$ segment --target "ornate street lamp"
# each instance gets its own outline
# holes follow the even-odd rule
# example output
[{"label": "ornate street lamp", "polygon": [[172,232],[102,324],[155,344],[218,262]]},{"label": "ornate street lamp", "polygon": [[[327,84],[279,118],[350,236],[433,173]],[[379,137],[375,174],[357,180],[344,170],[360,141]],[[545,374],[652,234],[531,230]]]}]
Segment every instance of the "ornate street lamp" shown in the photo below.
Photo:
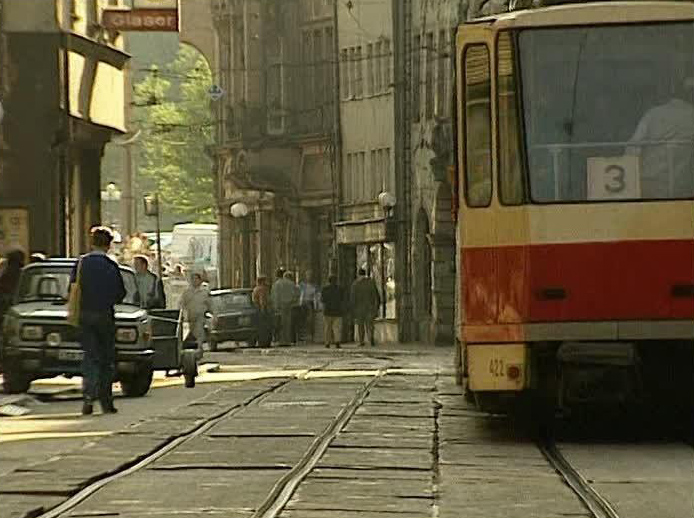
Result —
[{"label": "ornate street lamp", "polygon": [[250,236],[253,231],[250,227],[250,209],[244,202],[235,202],[230,208],[230,215],[235,219],[241,222],[242,247],[243,281],[244,287],[250,287],[252,282],[251,273],[251,265]]},{"label": "ornate street lamp", "polygon": [[159,278],[161,279],[163,274],[162,263],[161,238],[160,215],[160,207],[158,194],[148,194],[143,197],[145,215],[152,217],[156,217],[156,229],[157,251],[157,265]]}]

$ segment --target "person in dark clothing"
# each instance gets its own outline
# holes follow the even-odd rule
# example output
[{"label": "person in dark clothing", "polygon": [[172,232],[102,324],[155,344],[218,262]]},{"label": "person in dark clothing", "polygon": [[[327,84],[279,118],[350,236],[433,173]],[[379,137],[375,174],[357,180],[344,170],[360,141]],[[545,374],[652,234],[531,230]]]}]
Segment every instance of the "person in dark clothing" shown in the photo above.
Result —
[{"label": "person in dark clothing", "polygon": [[5,259],[0,268],[0,326],[4,315],[12,304],[12,298],[17,287],[22,269],[25,263],[25,255],[23,251],[19,249],[13,249],[6,253]]},{"label": "person in dark clothing", "polygon": [[327,349],[334,344],[338,349],[340,348],[341,324],[344,308],[344,293],[341,287],[337,283],[337,278],[334,274],[329,277],[329,284],[322,289],[321,296],[323,306],[324,328],[324,342]]},{"label": "person in dark clothing", "polygon": [[81,289],[80,319],[81,341],[83,352],[83,415],[90,415],[93,411],[93,401],[98,399],[104,413],[117,413],[113,402],[112,385],[115,372],[115,323],[114,306],[124,300],[126,292],[118,265],[106,255],[114,238],[111,230],[104,227],[95,227],[91,232],[92,252],[82,257],[73,270],[70,283],[77,282],[78,276]]}]

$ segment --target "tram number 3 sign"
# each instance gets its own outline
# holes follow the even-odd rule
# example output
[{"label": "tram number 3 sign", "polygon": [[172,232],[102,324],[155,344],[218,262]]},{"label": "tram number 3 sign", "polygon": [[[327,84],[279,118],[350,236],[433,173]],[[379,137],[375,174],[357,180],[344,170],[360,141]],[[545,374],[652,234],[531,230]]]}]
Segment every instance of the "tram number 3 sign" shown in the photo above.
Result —
[{"label": "tram number 3 sign", "polygon": [[640,185],[639,156],[622,156],[620,157],[593,157],[588,159],[587,166],[587,192],[589,200],[632,199],[640,198]]}]

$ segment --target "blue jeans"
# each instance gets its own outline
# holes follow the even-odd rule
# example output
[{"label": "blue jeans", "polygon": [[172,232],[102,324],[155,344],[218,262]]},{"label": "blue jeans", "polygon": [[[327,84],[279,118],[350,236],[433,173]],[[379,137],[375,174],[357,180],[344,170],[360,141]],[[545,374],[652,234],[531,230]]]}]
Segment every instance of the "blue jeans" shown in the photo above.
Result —
[{"label": "blue jeans", "polygon": [[112,385],[115,373],[115,324],[113,315],[106,313],[85,313],[81,314],[81,334],[82,346],[84,354],[82,366],[83,384],[83,395],[85,400],[92,401],[99,399],[103,408],[110,408],[113,404]]}]

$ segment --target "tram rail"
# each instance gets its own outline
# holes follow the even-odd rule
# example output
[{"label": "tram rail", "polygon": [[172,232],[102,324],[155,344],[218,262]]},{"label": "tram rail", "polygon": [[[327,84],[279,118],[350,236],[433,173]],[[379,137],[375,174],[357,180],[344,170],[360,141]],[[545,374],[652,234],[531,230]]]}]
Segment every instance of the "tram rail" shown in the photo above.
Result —
[{"label": "tram rail", "polygon": [[550,439],[540,440],[538,444],[540,450],[550,464],[557,472],[595,518],[620,518],[620,516],[608,500],[595,490],[591,485],[571,464],[558,449],[554,441]]},{"label": "tram rail", "polygon": [[[364,402],[374,384],[386,374],[387,368],[381,368],[376,371],[369,381],[360,387],[350,401],[338,414],[333,417],[328,425],[316,438],[299,460],[289,472],[278,480],[253,515],[254,518],[272,518],[279,516],[300,484],[316,466],[325,453],[333,439],[341,432]],[[190,431],[173,438],[169,442],[152,452],[125,465],[117,471],[106,475],[92,482],[56,507],[37,516],[37,518],[61,518],[110,484],[134,474],[148,467],[191,440],[203,435],[219,423],[233,417],[250,406],[258,403],[280,389],[289,385],[295,380],[305,378],[307,373],[303,375],[281,381],[259,391],[241,404],[208,418]],[[325,370],[328,364],[308,370],[308,373]]]}]

